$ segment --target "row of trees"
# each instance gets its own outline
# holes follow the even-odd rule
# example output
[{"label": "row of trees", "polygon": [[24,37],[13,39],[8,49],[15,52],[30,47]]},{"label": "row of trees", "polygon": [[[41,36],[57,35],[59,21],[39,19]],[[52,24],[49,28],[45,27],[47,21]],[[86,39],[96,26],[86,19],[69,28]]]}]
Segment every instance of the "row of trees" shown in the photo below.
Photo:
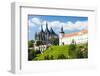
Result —
[{"label": "row of trees", "polygon": [[[52,38],[48,41],[53,45],[59,45],[59,38]],[[46,45],[46,42],[41,41],[37,41],[36,44],[36,46],[42,45]]]},{"label": "row of trees", "polygon": [[[50,41],[52,45],[59,45],[59,38],[51,38]],[[28,40],[28,48],[32,48],[35,41],[34,40],[30,40],[29,42]],[[45,42],[41,41],[37,41],[36,44],[36,46],[47,44]]]},{"label": "row of trees", "polygon": [[88,43],[82,44],[77,44],[77,46],[75,42],[74,39],[70,45],[69,46],[69,50],[68,48],[69,52],[69,56],[72,58],[88,58]]}]

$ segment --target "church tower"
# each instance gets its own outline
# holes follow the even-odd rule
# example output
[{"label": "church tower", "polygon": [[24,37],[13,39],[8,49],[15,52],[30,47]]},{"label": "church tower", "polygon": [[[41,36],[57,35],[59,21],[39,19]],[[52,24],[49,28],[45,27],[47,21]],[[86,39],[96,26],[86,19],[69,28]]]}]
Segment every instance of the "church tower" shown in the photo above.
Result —
[{"label": "church tower", "polygon": [[60,45],[64,44],[62,40],[62,39],[64,35],[63,26],[61,28],[61,32],[59,34],[59,45]]},{"label": "church tower", "polygon": [[62,38],[64,36],[63,25],[61,28],[61,32],[59,34],[59,38]]}]

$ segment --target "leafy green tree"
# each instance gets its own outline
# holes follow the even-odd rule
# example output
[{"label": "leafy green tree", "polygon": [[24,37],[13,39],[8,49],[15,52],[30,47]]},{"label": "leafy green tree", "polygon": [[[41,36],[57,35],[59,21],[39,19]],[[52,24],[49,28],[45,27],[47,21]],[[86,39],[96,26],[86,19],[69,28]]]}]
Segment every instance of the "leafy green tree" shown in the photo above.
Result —
[{"label": "leafy green tree", "polygon": [[36,54],[34,49],[28,49],[28,60],[31,60],[36,57]]},{"label": "leafy green tree", "polygon": [[33,47],[34,40],[30,40],[29,42],[28,40],[28,45],[29,49],[31,47]]},{"label": "leafy green tree", "polygon": [[43,42],[41,41],[37,41],[36,44],[36,46],[43,45]]},{"label": "leafy green tree", "polygon": [[84,44],[78,47],[77,50],[77,58],[88,58],[88,44],[86,44],[88,43]]},{"label": "leafy green tree", "polygon": [[59,38],[51,38],[50,40],[53,46],[54,45],[59,45]]},{"label": "leafy green tree", "polygon": [[77,58],[84,58],[83,55],[83,54],[80,48],[78,48],[77,51]]},{"label": "leafy green tree", "polygon": [[72,42],[69,46],[68,51],[69,49],[69,56],[73,58],[76,58],[76,47],[77,49],[75,41],[73,39]]}]

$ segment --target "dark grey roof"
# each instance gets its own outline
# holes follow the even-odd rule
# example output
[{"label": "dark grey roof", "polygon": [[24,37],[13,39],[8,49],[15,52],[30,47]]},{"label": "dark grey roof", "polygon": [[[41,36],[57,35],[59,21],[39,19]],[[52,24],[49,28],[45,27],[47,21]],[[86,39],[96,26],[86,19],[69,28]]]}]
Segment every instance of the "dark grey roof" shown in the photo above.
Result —
[{"label": "dark grey roof", "polygon": [[51,34],[56,35],[57,35],[53,30],[51,26],[50,32]]},{"label": "dark grey roof", "polygon": [[46,26],[45,33],[51,34],[50,33],[50,32],[48,28],[48,24],[46,22]]},{"label": "dark grey roof", "polygon": [[39,32],[44,32],[43,29],[42,24],[41,26],[41,31]]}]

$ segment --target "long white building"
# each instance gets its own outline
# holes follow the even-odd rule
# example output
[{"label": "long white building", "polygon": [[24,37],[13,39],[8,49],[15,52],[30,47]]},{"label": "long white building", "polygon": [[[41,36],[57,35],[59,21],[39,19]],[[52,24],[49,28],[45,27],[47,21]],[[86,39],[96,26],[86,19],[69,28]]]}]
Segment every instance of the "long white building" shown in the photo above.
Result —
[{"label": "long white building", "polygon": [[68,33],[70,34],[65,34],[63,30],[63,28],[62,26],[61,31],[59,35],[59,45],[66,45],[71,44],[72,40],[73,40],[77,43],[75,44],[86,43],[88,40],[88,30],[82,30],[78,32]]}]

